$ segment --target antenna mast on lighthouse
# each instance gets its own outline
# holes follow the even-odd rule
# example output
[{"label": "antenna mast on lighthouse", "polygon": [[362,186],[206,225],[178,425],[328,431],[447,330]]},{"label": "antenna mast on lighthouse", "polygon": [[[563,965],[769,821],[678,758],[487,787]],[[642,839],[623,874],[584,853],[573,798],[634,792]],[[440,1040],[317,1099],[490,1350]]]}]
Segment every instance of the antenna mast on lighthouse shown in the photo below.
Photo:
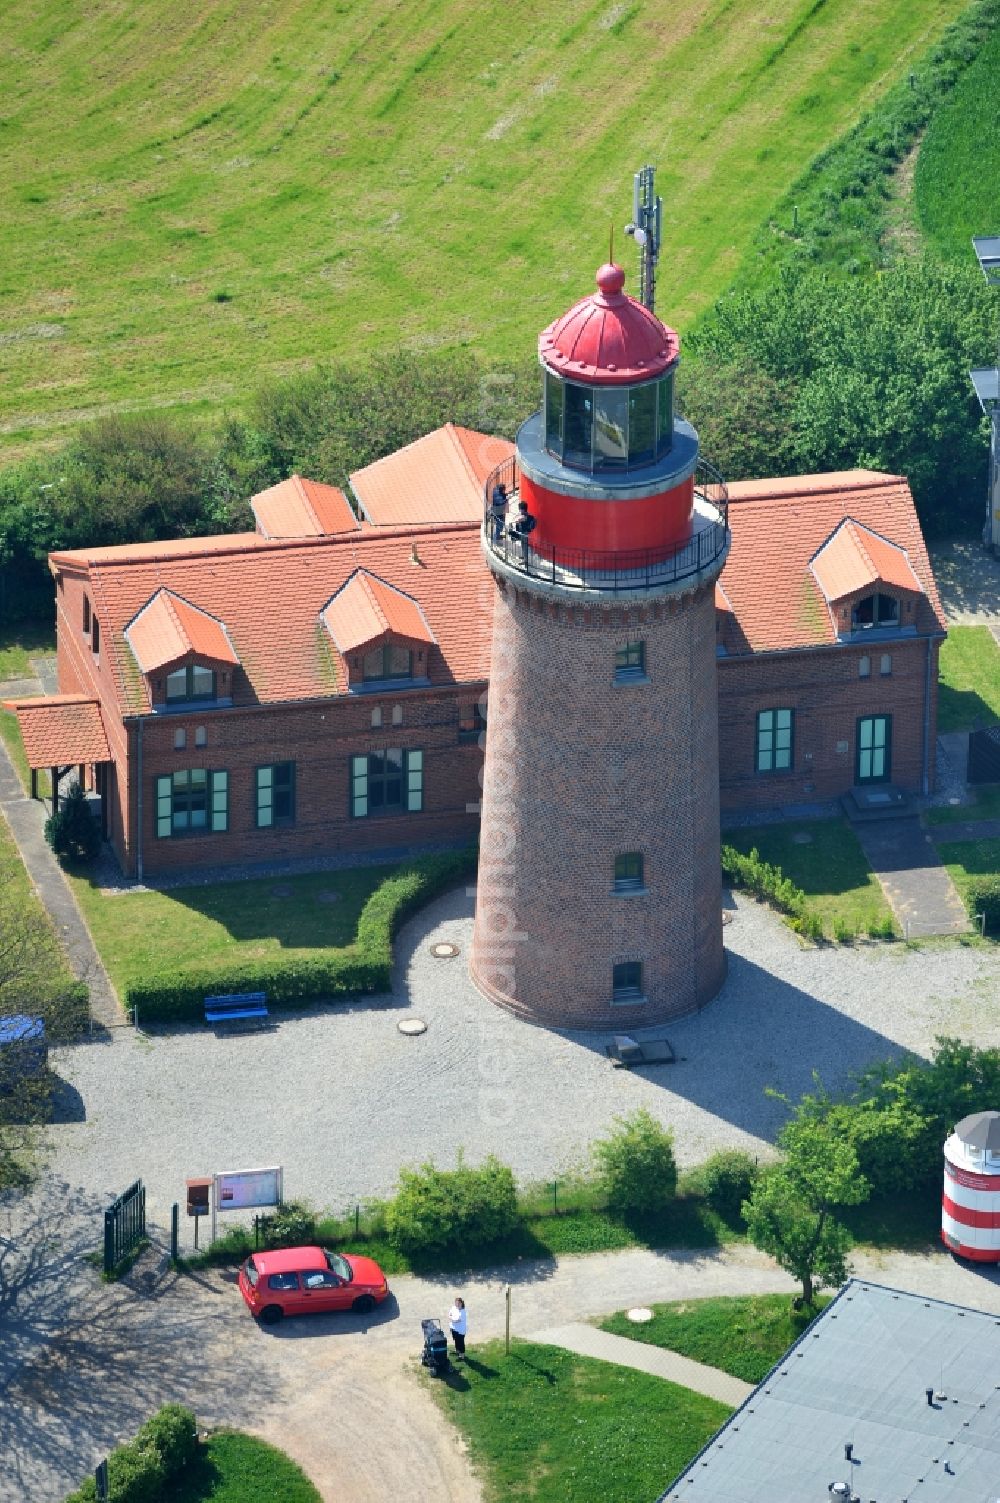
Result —
[{"label": "antenna mast on lighthouse", "polygon": [[655,275],[660,245],[662,216],[662,201],[655,193],[655,167],[647,165],[634,175],[633,208],[633,221],[625,226],[625,233],[633,236],[640,251],[639,299],[650,312],[655,311]]}]

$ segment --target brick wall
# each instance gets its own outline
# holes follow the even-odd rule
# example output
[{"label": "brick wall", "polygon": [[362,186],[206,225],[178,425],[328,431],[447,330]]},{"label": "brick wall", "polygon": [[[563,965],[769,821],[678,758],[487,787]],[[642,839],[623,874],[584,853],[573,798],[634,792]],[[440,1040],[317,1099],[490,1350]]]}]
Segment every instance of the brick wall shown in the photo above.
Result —
[{"label": "brick wall", "polygon": [[[888,715],[892,717],[891,782],[912,793],[920,793],[924,750],[924,715],[928,644],[927,638],[898,638],[821,650],[719,660],[719,709],[721,800],[723,810],[764,809],[794,803],[835,798],[855,785],[857,724],[859,717]],[[757,773],[755,766],[757,712],[777,708],[794,709],[794,762],[790,772]],[[933,788],[938,641],[931,641],[932,712],[929,773]],[[858,669],[864,656],[870,661],[870,675],[862,678]],[[884,654],[892,661],[889,675],[879,671]]]},{"label": "brick wall", "polygon": [[[497,586],[478,899],[472,961],[473,978],[488,996],[526,1017],[553,1025],[638,1027],[695,1009],[715,994],[723,978],[718,811],[717,695],[713,590],[640,608],[595,611],[541,601],[532,592]],[[611,1002],[613,965],[628,960],[642,961],[645,1004],[618,1005]],[[625,896],[613,893],[615,854],[641,851],[645,861],[645,894]],[[615,650],[632,639],[645,641],[648,683],[614,683]]]}]

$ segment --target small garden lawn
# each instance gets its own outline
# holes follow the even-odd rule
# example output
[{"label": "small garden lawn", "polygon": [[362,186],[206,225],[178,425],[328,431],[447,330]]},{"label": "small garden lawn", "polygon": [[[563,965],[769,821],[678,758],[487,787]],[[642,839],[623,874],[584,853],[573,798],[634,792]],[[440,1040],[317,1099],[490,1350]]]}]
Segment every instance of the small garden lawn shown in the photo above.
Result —
[{"label": "small garden lawn", "polygon": [[779,867],[786,877],[805,893],[808,905],[822,920],[828,935],[842,927],[844,931],[866,933],[870,927],[886,923],[891,917],[884,895],[852,830],[842,818],[724,830],[723,842],[746,854],[755,847],[763,861]]},{"label": "small garden lawn", "polygon": [[209,1437],[196,1458],[169,1486],[163,1497],[171,1503],[258,1503],[265,1499],[278,1503],[321,1503],[321,1495],[297,1465],[282,1452],[253,1436],[234,1431],[221,1431]]}]

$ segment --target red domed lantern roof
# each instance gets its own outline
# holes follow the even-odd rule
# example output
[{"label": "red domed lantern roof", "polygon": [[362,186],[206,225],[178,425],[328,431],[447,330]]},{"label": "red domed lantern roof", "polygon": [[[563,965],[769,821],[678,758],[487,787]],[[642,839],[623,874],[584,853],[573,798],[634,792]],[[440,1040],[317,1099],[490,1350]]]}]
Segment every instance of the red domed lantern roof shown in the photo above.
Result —
[{"label": "red domed lantern roof", "polygon": [[615,264],[604,264],[597,272],[597,292],[581,300],[539,335],[539,353],[543,362],[562,378],[601,385],[633,383],[654,378],[668,369],[678,359],[679,337],[642,304],[624,293],[625,272]]}]

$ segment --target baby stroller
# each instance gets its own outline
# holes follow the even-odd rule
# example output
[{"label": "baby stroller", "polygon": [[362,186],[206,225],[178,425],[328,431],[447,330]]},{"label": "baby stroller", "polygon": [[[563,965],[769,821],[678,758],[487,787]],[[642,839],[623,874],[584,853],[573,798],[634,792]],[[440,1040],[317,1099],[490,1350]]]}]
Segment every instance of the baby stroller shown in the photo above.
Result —
[{"label": "baby stroller", "polygon": [[422,1320],[423,1344],[421,1363],[429,1368],[432,1376],[443,1376],[451,1370],[448,1350],[447,1337],[436,1319],[431,1318]]}]

